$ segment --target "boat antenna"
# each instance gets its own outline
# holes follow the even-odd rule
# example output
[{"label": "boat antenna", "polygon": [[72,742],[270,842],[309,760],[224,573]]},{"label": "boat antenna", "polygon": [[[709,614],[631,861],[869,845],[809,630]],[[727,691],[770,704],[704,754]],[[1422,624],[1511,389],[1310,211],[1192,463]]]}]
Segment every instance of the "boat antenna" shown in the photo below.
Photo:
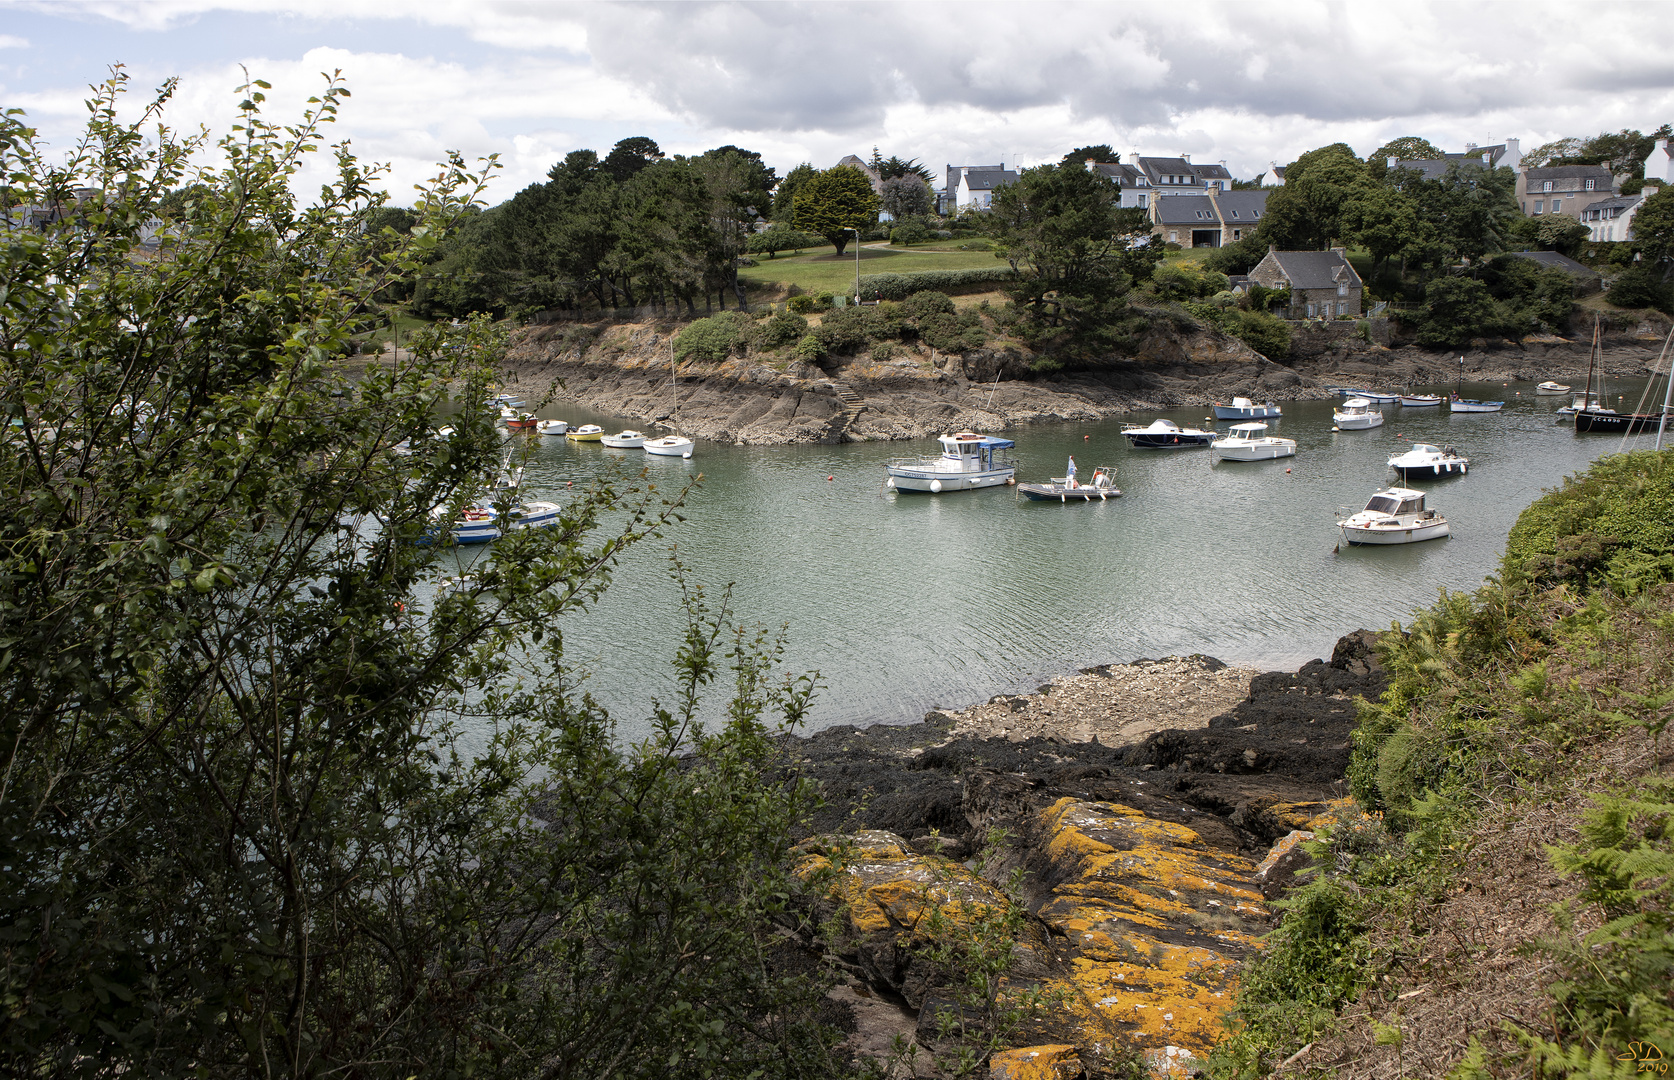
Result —
[{"label": "boat antenna", "polygon": [[985,404],[985,409],[991,408],[992,398],[994,393],[997,389],[997,385],[1000,379],[1002,372],[1001,370],[997,370],[996,376],[991,386],[987,401]]}]

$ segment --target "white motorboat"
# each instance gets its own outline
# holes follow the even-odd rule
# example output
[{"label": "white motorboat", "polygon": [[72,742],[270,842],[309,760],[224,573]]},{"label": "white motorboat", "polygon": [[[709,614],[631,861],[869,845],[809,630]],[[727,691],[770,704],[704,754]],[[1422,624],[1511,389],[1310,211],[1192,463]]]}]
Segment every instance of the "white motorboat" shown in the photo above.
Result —
[{"label": "white motorboat", "polygon": [[588,441],[595,442],[601,441],[604,435],[602,427],[592,424],[588,424],[568,429],[565,436],[571,441],[584,442]]},{"label": "white motorboat", "polygon": [[1400,400],[1403,407],[1439,407],[1444,399],[1441,395],[1418,394],[1402,394]]},{"label": "white motorboat", "polygon": [[695,444],[692,439],[678,435],[670,435],[653,439],[643,440],[642,447],[648,455],[691,458],[695,449]]},{"label": "white motorboat", "polygon": [[1122,433],[1134,448],[1188,448],[1206,446],[1217,436],[1215,432],[1192,428],[1182,428],[1171,420],[1157,419],[1147,426],[1128,424],[1123,426]]},{"label": "white motorboat", "polygon": [[514,505],[503,515],[492,506],[475,505],[467,508],[449,525],[443,524],[448,512],[446,507],[438,506],[430,512],[438,527],[451,533],[456,543],[463,545],[491,542],[512,531],[528,528],[543,528],[558,525],[561,508],[557,503],[536,501]]},{"label": "white motorboat", "polygon": [[1007,457],[999,456],[998,452],[1014,448],[1014,441],[967,431],[939,437],[942,452],[939,456],[914,459],[899,459],[888,464],[886,486],[901,491],[939,493],[1002,485],[1012,482],[1015,476],[1015,464]]},{"label": "white motorboat", "polygon": [[1547,381],[1537,384],[1535,391],[1536,396],[1562,396],[1570,393],[1571,386],[1558,383],[1554,381]]},{"label": "white motorboat", "polygon": [[1247,397],[1234,397],[1230,405],[1226,405],[1216,402],[1213,408],[1215,420],[1253,420],[1281,416],[1281,408],[1270,400],[1260,406]]},{"label": "white motorboat", "polygon": [[1333,416],[1335,427],[1340,430],[1363,430],[1381,426],[1384,422],[1383,412],[1371,408],[1371,401],[1363,397],[1354,397],[1346,400],[1340,408],[1334,409]]},{"label": "white motorboat", "polygon": [[1391,404],[1400,402],[1402,395],[1398,393],[1349,388],[1339,390],[1340,395],[1346,398],[1362,398],[1373,404]]},{"label": "white motorboat", "polygon": [[1414,443],[1406,453],[1392,456],[1388,459],[1388,465],[1404,478],[1417,474],[1426,474],[1436,478],[1452,475],[1464,475],[1468,470],[1469,461],[1452,447],[1441,448],[1432,444]]},{"label": "white motorboat", "polygon": [[536,430],[540,435],[561,436],[567,435],[568,425],[566,421],[560,420],[539,420],[536,425]]},{"label": "white motorboat", "polygon": [[1295,440],[1265,435],[1269,425],[1258,423],[1233,424],[1227,435],[1218,438],[1211,443],[1212,460],[1250,461],[1267,460],[1296,455],[1297,444]]},{"label": "white motorboat", "polygon": [[645,435],[639,431],[628,429],[612,435],[603,435],[599,441],[606,447],[622,449],[642,448],[646,441]]},{"label": "white motorboat", "polygon": [[1411,543],[1449,536],[1448,520],[1437,512],[1425,508],[1425,493],[1416,490],[1401,488],[1389,488],[1377,492],[1370,498],[1364,509],[1337,523],[1344,539],[1349,545],[1385,545]]},{"label": "white motorboat", "polygon": [[516,409],[521,408],[525,405],[525,401],[513,394],[499,394],[488,398],[487,402],[490,406],[503,409],[508,408]]},{"label": "white motorboat", "polygon": [[1501,411],[1505,401],[1494,401],[1475,399],[1464,399],[1455,394],[1449,399],[1449,408],[1452,413],[1489,413]]}]

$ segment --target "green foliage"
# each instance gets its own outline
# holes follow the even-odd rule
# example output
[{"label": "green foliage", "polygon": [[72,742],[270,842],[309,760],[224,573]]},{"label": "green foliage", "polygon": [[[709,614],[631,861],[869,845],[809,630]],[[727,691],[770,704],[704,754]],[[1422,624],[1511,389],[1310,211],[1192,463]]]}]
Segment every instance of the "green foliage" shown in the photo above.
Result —
[{"label": "green foliage", "polygon": [[[1658,776],[1620,793],[1594,796],[1595,808],[1585,814],[1579,842],[1550,849],[1554,865],[1563,873],[1581,876],[1583,884],[1578,900],[1559,909],[1561,936],[1540,942],[1539,948],[1554,959],[1562,973],[1550,990],[1556,1002],[1557,1032],[1550,1040],[1544,1032],[1521,1032],[1522,1039],[1536,1061],[1550,1074],[1624,1078],[1642,1073],[1640,1061],[1662,1059],[1674,1042],[1674,782]],[[1574,936],[1576,905],[1597,907],[1604,921],[1596,930]]]},{"label": "green foliage", "polygon": [[694,359],[711,362],[719,362],[752,343],[762,332],[750,316],[741,312],[724,312],[715,316],[694,321],[675,335],[674,348],[676,360]]},{"label": "green foliage", "polygon": [[1674,290],[1653,268],[1635,263],[1615,276],[1606,294],[1606,300],[1619,307],[1634,308],[1653,308],[1668,313],[1674,313]]},{"label": "green foliage", "polygon": [[1509,582],[1598,584],[1612,573],[1630,573],[1642,586],[1647,564],[1641,555],[1657,561],[1674,549],[1674,468],[1663,454],[1650,451],[1600,457],[1585,473],[1566,479],[1561,488],[1548,492],[1526,509],[1509,533],[1500,575]]},{"label": "green foliage", "polygon": [[799,251],[808,248],[821,246],[824,242],[821,238],[796,230],[780,226],[775,226],[762,232],[751,234],[746,243],[746,250],[751,254],[769,254],[771,258],[781,251]]},{"label": "green foliage", "polygon": [[821,236],[834,245],[839,256],[843,254],[854,230],[866,230],[875,223],[880,201],[865,173],[851,166],[838,166],[815,174],[802,181],[794,197],[791,219],[794,228]]},{"label": "green foliage", "polygon": [[819,338],[816,334],[811,333],[804,336],[799,342],[793,354],[796,359],[816,365],[827,354]]},{"label": "green foliage", "polygon": [[953,314],[956,309],[952,299],[944,293],[928,290],[922,290],[909,295],[903,303],[903,310],[908,318],[919,320],[938,314]]},{"label": "green foliage", "polygon": [[[437,591],[459,562],[434,529],[489,493],[505,452],[483,399],[505,336],[482,319],[413,335],[411,362],[352,375],[338,362],[373,295],[421,265],[480,192],[483,177],[452,158],[420,196],[411,228],[367,260],[364,225],[384,205],[377,180],[343,148],[306,207],[292,193],[346,94],[332,79],[302,119],[281,127],[262,116],[265,83],[244,86],[235,132],[217,144],[160,123],[168,91],[132,127],[120,122],[121,73],[94,91],[85,137],[46,154],[15,113],[1,137],[10,196],[31,203],[83,184],[107,193],[83,223],[10,234],[0,254],[0,476],[18,511],[1,518],[0,787],[0,1074],[36,1077],[616,1075],[738,1076],[829,1071],[825,1035],[812,1018],[819,987],[776,973],[774,918],[789,919],[788,834],[809,792],[772,778],[773,737],[805,711],[813,683],[777,675],[778,642],[742,633],[690,588],[668,704],[648,702],[650,735],[625,747],[566,655],[561,632],[604,590],[623,550],[676,523],[678,504],[647,488],[605,485],[570,499],[556,528],[510,532],[474,562],[466,590]],[[200,185],[181,208],[163,258],[136,258],[140,227],[163,192]],[[430,437],[439,406],[464,401],[449,440]],[[719,676],[729,700],[704,701]]]},{"label": "green foliage", "polygon": [[880,185],[880,208],[899,221],[907,218],[930,214],[934,209],[934,199],[928,183],[916,174],[885,178]]},{"label": "green foliage", "polygon": [[1292,329],[1287,322],[1262,311],[1229,311],[1224,318],[1229,331],[1257,352],[1271,360],[1280,361],[1289,356],[1292,342]]},{"label": "green foliage", "polygon": [[1633,234],[1644,259],[1660,269],[1665,281],[1668,277],[1670,264],[1674,262],[1674,185],[1669,185],[1645,200],[1634,215]]},{"label": "green foliage", "polygon": [[1350,233],[1345,213],[1356,192],[1366,181],[1366,167],[1347,145],[1339,143],[1306,152],[1287,168],[1285,185],[1270,193],[1256,234],[1263,245],[1271,244],[1282,250],[1322,250]]},{"label": "green foliage", "polygon": [[806,319],[793,311],[782,311],[774,314],[761,326],[761,341],[769,347],[778,347],[800,340],[807,332],[809,324]]},{"label": "green foliage", "polygon": [[861,275],[860,290],[863,300],[903,300],[915,293],[928,290],[950,290],[1014,280],[1016,275],[1011,269],[997,267],[992,269],[936,270],[911,273],[877,274]]},{"label": "green foliage", "polygon": [[1483,270],[1482,280],[1502,308],[1502,320],[1513,334],[1538,330],[1559,331],[1566,328],[1574,310],[1575,281],[1567,272],[1554,267],[1544,267],[1530,259],[1503,254],[1491,261]]},{"label": "green foliage", "polygon": [[1369,163],[1387,165],[1387,158],[1392,157],[1407,161],[1423,161],[1440,159],[1443,155],[1443,151],[1427,140],[1419,136],[1404,136],[1390,141],[1375,151],[1368,159]]},{"label": "green foliage", "polygon": [[1255,267],[1268,252],[1268,243],[1252,234],[1241,239],[1213,250],[1202,262],[1203,268],[1227,275],[1244,275]]},{"label": "green foliage", "polygon": [[916,243],[926,243],[930,238],[929,232],[921,222],[915,221],[910,221],[892,229],[890,233],[890,243],[906,246]]},{"label": "green foliage", "polygon": [[1186,260],[1167,260],[1154,269],[1151,276],[1151,288],[1162,300],[1181,301],[1206,297],[1228,289],[1228,276],[1217,271]]},{"label": "green foliage", "polygon": [[1426,287],[1424,308],[1415,337],[1418,344],[1427,347],[1461,347],[1478,337],[1498,336],[1508,330],[1505,314],[1484,283],[1467,277],[1448,276],[1435,279]]},{"label": "green foliage", "polygon": [[918,319],[918,332],[926,344],[939,351],[960,353],[983,346],[987,341],[987,335],[981,326],[979,317],[973,312],[967,310],[963,312],[934,314]]},{"label": "green foliage", "polygon": [[825,353],[850,354],[858,351],[865,346],[872,336],[872,323],[871,314],[867,309],[859,307],[843,307],[827,312],[812,333]]}]

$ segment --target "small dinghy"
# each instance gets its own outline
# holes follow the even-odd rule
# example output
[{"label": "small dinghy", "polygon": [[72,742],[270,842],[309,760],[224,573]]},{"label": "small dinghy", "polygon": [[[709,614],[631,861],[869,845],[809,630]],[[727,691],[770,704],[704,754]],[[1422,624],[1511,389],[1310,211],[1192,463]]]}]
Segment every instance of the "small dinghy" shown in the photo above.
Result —
[{"label": "small dinghy", "polygon": [[1213,408],[1215,420],[1248,420],[1281,417],[1281,408],[1271,400],[1261,405],[1246,397],[1234,397],[1230,405],[1226,405],[1216,402]]},{"label": "small dinghy", "polygon": [[509,532],[527,528],[544,528],[557,526],[562,508],[556,503],[536,501],[513,505],[504,516],[492,507],[479,505],[466,508],[450,525],[446,522],[447,508],[439,506],[430,511],[435,526],[428,540],[436,539],[440,534],[451,533],[455,543],[462,545],[486,543],[496,540]]},{"label": "small dinghy", "polygon": [[1078,484],[1074,475],[1052,478],[1049,483],[1021,483],[1017,485],[1019,492],[1035,501],[1083,502],[1095,500],[1104,501],[1121,496],[1122,492],[1114,486],[1113,479],[1116,471],[1114,467],[1097,467],[1088,484]]},{"label": "small dinghy", "polygon": [[1537,384],[1535,391],[1537,396],[1562,396],[1570,393],[1572,388],[1568,385],[1560,384],[1554,381],[1546,381]]},{"label": "small dinghy", "polygon": [[1390,488],[1376,492],[1361,511],[1338,523],[1344,540],[1351,545],[1389,545],[1419,542],[1449,536],[1448,520],[1437,512],[1425,508],[1425,493],[1411,489]]},{"label": "small dinghy", "polygon": [[1439,395],[1417,394],[1403,394],[1400,400],[1403,407],[1439,407],[1444,399]]},{"label": "small dinghy", "polygon": [[1450,398],[1449,405],[1450,411],[1456,413],[1486,413],[1499,412],[1503,407],[1505,401],[1494,401],[1475,399],[1464,399],[1455,394]]},{"label": "small dinghy", "polygon": [[568,440],[580,442],[591,441],[596,442],[601,440],[605,433],[599,425],[588,424],[575,428],[571,428],[565,433]]},{"label": "small dinghy", "polygon": [[643,441],[642,447],[649,455],[690,459],[695,451],[695,444],[692,439],[676,434]]},{"label": "small dinghy", "polygon": [[536,430],[540,435],[557,436],[564,436],[568,431],[568,425],[566,421],[560,420],[539,420],[536,425]]}]

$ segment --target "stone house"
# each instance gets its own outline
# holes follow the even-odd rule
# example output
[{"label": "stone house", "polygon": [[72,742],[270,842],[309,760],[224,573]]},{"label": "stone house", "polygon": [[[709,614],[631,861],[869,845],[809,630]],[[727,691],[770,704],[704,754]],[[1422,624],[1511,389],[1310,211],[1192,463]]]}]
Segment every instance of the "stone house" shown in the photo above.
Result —
[{"label": "stone house", "polygon": [[1618,193],[1618,184],[1610,169],[1601,165],[1566,165],[1529,169],[1519,172],[1516,195],[1520,208],[1529,216],[1561,214],[1580,220],[1582,210],[1593,203]]},{"label": "stone house", "polygon": [[1357,317],[1362,313],[1363,283],[1347,258],[1345,249],[1340,247],[1324,251],[1278,251],[1273,248],[1249,273],[1249,280],[1270,289],[1290,288],[1291,292],[1290,308],[1283,314],[1290,319],[1314,318]]},{"label": "stone house", "polygon": [[1154,234],[1169,243],[1176,243],[1184,247],[1219,247],[1241,240],[1252,233],[1265,209],[1269,190],[1231,191],[1210,186],[1203,194],[1154,200],[1150,208]]}]

